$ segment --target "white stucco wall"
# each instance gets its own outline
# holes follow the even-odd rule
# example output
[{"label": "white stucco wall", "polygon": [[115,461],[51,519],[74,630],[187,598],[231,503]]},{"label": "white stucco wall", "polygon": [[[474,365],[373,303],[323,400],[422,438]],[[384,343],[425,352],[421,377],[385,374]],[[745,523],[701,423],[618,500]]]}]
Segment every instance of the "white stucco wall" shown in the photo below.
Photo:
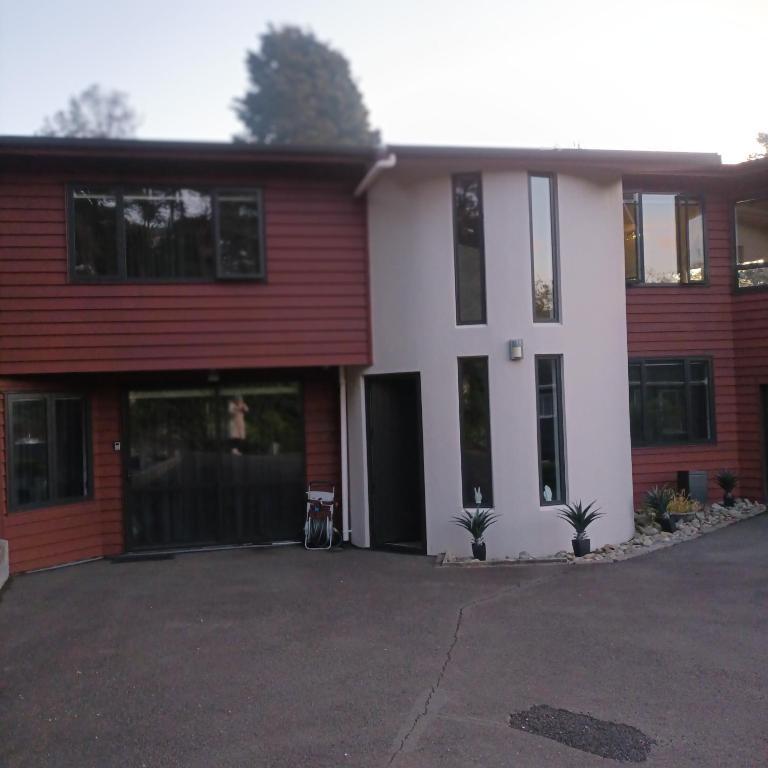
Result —
[{"label": "white stucco wall", "polygon": [[[597,179],[557,174],[562,324],[533,323],[527,171],[483,172],[487,305],[487,326],[457,327],[455,318],[451,183],[449,171],[429,175],[397,169],[383,176],[369,193],[369,216],[374,366],[349,371],[350,502],[353,543],[369,545],[363,374],[414,372],[421,373],[428,553],[469,553],[469,536],[449,521],[461,508],[457,357],[488,355],[495,510],[502,516],[486,537],[489,557],[515,556],[521,551],[542,555],[570,547],[571,529],[556,517],[556,509],[539,505],[539,489],[534,354],[563,354],[567,488],[569,500],[596,498],[606,515],[590,528],[593,547],[630,538],[633,531],[630,438],[627,397],[627,352],[620,177]],[[506,343],[519,337],[524,339],[524,360],[509,362]]]}]

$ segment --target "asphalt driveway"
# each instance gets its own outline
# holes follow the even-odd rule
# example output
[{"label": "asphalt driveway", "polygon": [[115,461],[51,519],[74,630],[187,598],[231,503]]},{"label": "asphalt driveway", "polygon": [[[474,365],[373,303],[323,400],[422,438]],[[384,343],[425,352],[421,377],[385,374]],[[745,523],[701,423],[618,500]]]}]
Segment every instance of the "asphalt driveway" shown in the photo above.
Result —
[{"label": "asphalt driveway", "polygon": [[646,766],[767,766],[768,755],[768,516],[762,516],[677,547],[622,563],[590,566],[516,566],[477,570],[437,568],[430,559],[363,551],[307,553],[297,547],[205,553],[131,564],[96,563],[16,578],[0,596],[0,767],[28,766],[183,766],[187,768],[237,766],[448,766],[605,766],[617,763],[508,726],[509,714],[541,703],[633,726],[655,741]]}]

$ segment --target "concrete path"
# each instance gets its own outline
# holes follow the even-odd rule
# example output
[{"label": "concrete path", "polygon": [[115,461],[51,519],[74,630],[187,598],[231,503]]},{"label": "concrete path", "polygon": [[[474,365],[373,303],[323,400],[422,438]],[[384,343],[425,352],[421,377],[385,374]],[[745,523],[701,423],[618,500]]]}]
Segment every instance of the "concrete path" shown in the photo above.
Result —
[{"label": "concrete path", "polygon": [[768,766],[768,516],[764,515],[686,544],[623,563],[589,566],[523,566],[474,569],[435,568],[431,559],[369,552],[307,553],[299,549],[246,550],[178,556],[175,560],[115,565],[103,562],[16,578],[0,595],[0,766],[92,767],[123,766],[214,768],[233,766],[499,767],[606,766],[617,763],[508,727],[508,714],[541,703],[636,727],[656,741],[646,765],[684,767]]}]

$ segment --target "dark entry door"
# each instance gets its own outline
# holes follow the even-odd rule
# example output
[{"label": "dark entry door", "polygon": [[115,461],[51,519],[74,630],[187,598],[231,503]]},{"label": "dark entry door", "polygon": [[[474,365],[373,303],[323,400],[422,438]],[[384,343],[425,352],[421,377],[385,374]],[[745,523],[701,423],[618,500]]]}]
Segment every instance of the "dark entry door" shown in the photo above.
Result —
[{"label": "dark entry door", "polygon": [[394,548],[405,551],[426,552],[422,444],[420,376],[416,374],[366,376],[366,402],[370,525],[372,546]]},{"label": "dark entry door", "polygon": [[128,397],[128,451],[127,466],[126,543],[129,550],[263,542],[300,539],[304,513],[304,433],[299,383],[266,383],[233,387],[134,391]]}]

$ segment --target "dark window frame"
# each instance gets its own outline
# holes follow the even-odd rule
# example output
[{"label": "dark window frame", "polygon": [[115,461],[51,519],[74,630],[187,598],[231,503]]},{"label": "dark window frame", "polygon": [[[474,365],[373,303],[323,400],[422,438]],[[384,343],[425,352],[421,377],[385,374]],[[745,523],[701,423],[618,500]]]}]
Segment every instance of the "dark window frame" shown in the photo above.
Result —
[{"label": "dark window frame", "polygon": [[485,498],[481,504],[481,508],[494,508],[495,502],[493,463],[493,451],[491,423],[490,361],[488,356],[478,355],[457,357],[458,401],[459,432],[460,471],[462,506],[468,508],[476,508],[473,498],[471,504],[465,504],[464,493],[464,478],[465,474],[464,457],[464,419],[462,367],[462,361],[481,361],[485,362],[486,404],[486,431],[488,438],[488,453],[490,480],[490,503],[486,503],[488,495],[483,493]]},{"label": "dark window frame", "polygon": [[[624,190],[622,201],[623,205],[629,197],[634,198],[637,213],[636,222],[638,236],[636,242],[637,264],[637,278],[625,278],[626,287],[655,288],[708,287],[710,283],[709,255],[707,221],[706,201],[704,196],[692,193],[645,190],[635,190]],[[652,195],[667,195],[675,198],[675,213],[676,255],[678,267],[680,266],[680,250],[679,201],[686,205],[689,201],[698,203],[702,218],[703,277],[701,281],[681,280],[673,283],[669,282],[647,283],[645,279],[644,246],[642,200],[643,194]],[[690,251],[688,247],[689,252],[688,257],[690,262]]]},{"label": "dark window frame", "polygon": [[[482,326],[487,325],[487,290],[484,207],[484,197],[481,171],[454,173],[451,177],[451,202],[453,237],[454,261],[455,304],[456,320],[457,326]],[[480,321],[465,321],[460,318],[460,290],[459,286],[460,278],[459,257],[458,226],[456,204],[456,183],[462,179],[471,179],[477,181],[481,224],[480,268],[481,278],[482,318]]]},{"label": "dark window frame", "polygon": [[[528,172],[528,192],[529,232],[531,256],[531,270],[532,314],[534,323],[562,323],[560,279],[559,209],[559,203],[557,175],[553,173],[539,172]],[[533,204],[531,182],[532,178],[548,178],[550,183],[550,220],[552,245],[553,317],[549,319],[537,319],[535,311],[536,302],[535,281],[535,259],[533,237]]]},{"label": "dark window frame", "polygon": [[[189,184],[142,181],[136,183],[111,185],[101,183],[71,182],[67,185],[67,198],[66,203],[68,276],[70,283],[83,284],[177,284],[205,284],[219,281],[263,283],[267,281],[267,262],[264,195],[262,187],[227,185],[197,187]],[[124,214],[124,199],[126,192],[138,188],[150,186],[154,184],[174,189],[193,189],[211,196],[211,233],[214,249],[214,269],[211,276],[191,277],[130,277],[127,273],[127,243]],[[118,271],[116,275],[102,276],[83,276],[76,272],[76,234],[74,193],[77,188],[84,188],[96,194],[108,194],[116,197],[117,235],[117,253]],[[253,194],[257,198],[259,209],[259,227],[260,269],[256,272],[244,275],[228,275],[222,271],[220,252],[220,227],[218,195],[225,193]]]},{"label": "dark window frame", "polygon": [[[640,382],[641,394],[641,419],[643,435],[640,440],[631,435],[631,448],[652,448],[671,447],[685,445],[705,445],[717,443],[716,425],[714,360],[712,356],[702,355],[688,356],[652,357],[628,358],[628,370],[630,365],[639,365],[641,376]],[[646,437],[648,432],[645,399],[645,389],[647,385],[646,365],[664,363],[670,364],[679,363],[684,366],[684,382],[686,426],[689,436],[683,439],[675,440],[649,441]],[[690,365],[696,363],[705,363],[708,367],[708,393],[709,438],[690,439],[691,409],[691,400],[689,392],[691,384]]]},{"label": "dark window frame", "polygon": [[[10,513],[23,512],[51,507],[68,505],[90,501],[94,498],[93,476],[92,426],[90,400],[86,395],[77,392],[58,391],[54,392],[13,392],[5,394],[5,415],[6,433],[5,437],[6,457],[5,466],[7,481],[6,496],[7,508]],[[47,448],[49,497],[46,501],[23,504],[16,504],[16,492],[17,484],[13,473],[14,457],[12,409],[15,402],[26,401],[32,399],[38,399],[46,401],[46,422],[48,443]],[[55,406],[55,401],[63,399],[78,399],[83,403],[84,457],[86,468],[85,478],[86,494],[68,497],[57,497],[54,492],[57,474]]]},{"label": "dark window frame", "polygon": [[[734,292],[740,293],[759,292],[768,290],[768,282],[762,285],[748,286],[739,286],[739,270],[759,269],[761,265],[748,266],[740,265],[738,261],[738,229],[737,206],[740,203],[763,201],[768,201],[768,189],[753,196],[737,199],[732,202],[730,218],[731,224],[731,241],[733,272],[733,286]],[[763,269],[768,265],[762,265]]]},{"label": "dark window frame", "polygon": [[[564,356],[560,354],[542,354],[534,356],[535,401],[537,447],[539,502],[541,507],[547,507],[565,504],[568,497],[567,462],[565,440],[566,431],[565,424],[564,390],[563,386],[564,376]],[[544,500],[542,470],[542,445],[540,423],[541,417],[539,405],[539,375],[538,366],[539,360],[554,360],[556,364],[555,368],[556,396],[553,401],[558,411],[558,417],[556,421],[556,434],[558,441],[557,459],[560,467],[561,489],[560,498],[556,497],[553,490],[553,499],[549,501]]]}]

